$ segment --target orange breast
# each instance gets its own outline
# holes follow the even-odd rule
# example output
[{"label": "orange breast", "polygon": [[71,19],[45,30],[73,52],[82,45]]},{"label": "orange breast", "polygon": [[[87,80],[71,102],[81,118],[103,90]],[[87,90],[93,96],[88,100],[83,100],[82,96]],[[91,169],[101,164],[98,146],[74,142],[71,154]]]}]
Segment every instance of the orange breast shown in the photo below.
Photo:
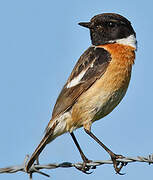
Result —
[{"label": "orange breast", "polygon": [[67,127],[69,131],[71,131],[76,128],[83,126],[101,118],[105,116],[113,110],[119,103],[124,96],[128,87],[129,81],[130,81],[132,65],[134,64],[135,55],[134,50],[135,49],[131,47],[118,44],[110,44],[106,45],[103,45],[98,47],[106,49],[112,55],[112,59],[106,71],[101,78],[96,81],[89,89],[80,96],[76,104],[73,106],[72,111],[72,117],[71,121],[67,122]]},{"label": "orange breast", "polygon": [[[134,63],[135,55],[134,48],[132,47],[119,44],[110,44],[108,45],[104,45],[100,46],[107,50],[111,54],[112,60],[109,65],[106,72],[102,78],[101,77],[102,82],[98,84],[101,86],[105,89],[111,90],[113,87],[113,90],[121,88],[127,87],[130,79],[132,66]],[[108,83],[105,83],[106,82]]]}]

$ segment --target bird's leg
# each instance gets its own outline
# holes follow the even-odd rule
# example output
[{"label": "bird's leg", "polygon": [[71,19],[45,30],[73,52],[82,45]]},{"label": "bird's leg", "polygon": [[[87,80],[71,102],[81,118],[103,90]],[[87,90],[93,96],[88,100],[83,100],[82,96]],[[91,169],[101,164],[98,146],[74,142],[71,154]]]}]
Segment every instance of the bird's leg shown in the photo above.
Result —
[{"label": "bird's leg", "polygon": [[[91,160],[88,160],[88,159],[84,154],[75,136],[74,135],[73,131],[72,133],[70,133],[71,136],[76,146],[79,151],[80,154],[83,161],[83,166],[80,168],[76,168],[87,174],[91,174],[91,172],[86,172],[90,170],[90,168],[91,167],[87,166],[87,163],[91,162]],[[92,167],[93,170],[95,167]]]},{"label": "bird's leg", "polygon": [[79,151],[82,159],[85,163],[89,162],[88,158],[85,156],[76,138],[73,132],[71,133],[70,134],[74,142],[77,147],[77,148]]},{"label": "bird's leg", "polygon": [[111,158],[112,159],[114,168],[117,174],[123,175],[124,174],[120,173],[120,170],[123,169],[121,168],[127,164],[124,163],[122,161],[120,167],[119,165],[120,163],[117,162],[116,159],[123,158],[125,157],[121,155],[118,155],[114,153],[101,142],[92,132],[84,127],[85,132],[91,137],[101,146],[107,151]]}]

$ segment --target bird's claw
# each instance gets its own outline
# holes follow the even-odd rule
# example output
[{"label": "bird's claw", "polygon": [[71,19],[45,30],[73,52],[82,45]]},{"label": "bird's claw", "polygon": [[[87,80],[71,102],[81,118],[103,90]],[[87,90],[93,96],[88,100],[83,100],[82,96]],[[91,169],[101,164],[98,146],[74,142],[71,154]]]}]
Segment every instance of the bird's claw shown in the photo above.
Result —
[{"label": "bird's claw", "polygon": [[125,173],[120,173],[121,169],[124,168],[122,167],[127,165],[127,163],[123,162],[119,162],[115,160],[119,159],[123,159],[125,157],[121,155],[112,154],[114,155],[111,155],[111,160],[112,158],[114,168],[116,172],[116,174],[123,175],[125,175]]},{"label": "bird's claw", "polygon": [[89,172],[90,169],[95,169],[96,167],[95,166],[91,167],[93,166],[88,166],[87,163],[92,162],[90,161],[88,162],[83,162],[82,166],[79,167],[75,166],[76,168],[77,169],[84,173],[89,175],[90,174],[94,172],[92,171],[93,172]]}]

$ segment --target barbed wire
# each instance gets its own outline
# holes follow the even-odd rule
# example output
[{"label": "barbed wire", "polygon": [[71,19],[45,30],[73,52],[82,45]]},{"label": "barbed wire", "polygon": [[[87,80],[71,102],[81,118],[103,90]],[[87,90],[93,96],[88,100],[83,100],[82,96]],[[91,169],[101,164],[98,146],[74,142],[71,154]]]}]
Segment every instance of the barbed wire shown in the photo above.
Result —
[{"label": "barbed wire", "polygon": [[[32,174],[34,173],[38,173],[48,177],[50,177],[49,175],[39,170],[44,169],[50,169],[63,168],[67,168],[74,167],[77,169],[81,169],[79,168],[83,167],[83,163],[82,162],[74,163],[69,162],[57,163],[42,165],[38,164],[33,164],[33,165],[30,169],[28,173],[25,168],[27,162],[29,158],[29,156],[27,155],[24,160],[24,163],[20,165],[5,167],[7,168],[0,168],[0,173],[15,173],[20,171],[29,174],[30,180],[32,180]],[[118,164],[119,163],[124,163],[126,166],[128,163],[139,162],[147,163],[150,164],[148,165],[153,164],[153,154],[146,157],[139,156],[135,157],[125,157],[121,159],[117,159]],[[108,164],[113,164],[112,160],[96,160],[98,161],[93,161],[86,164],[87,167],[88,165],[89,170],[92,169],[96,169],[96,167],[101,165]]]}]

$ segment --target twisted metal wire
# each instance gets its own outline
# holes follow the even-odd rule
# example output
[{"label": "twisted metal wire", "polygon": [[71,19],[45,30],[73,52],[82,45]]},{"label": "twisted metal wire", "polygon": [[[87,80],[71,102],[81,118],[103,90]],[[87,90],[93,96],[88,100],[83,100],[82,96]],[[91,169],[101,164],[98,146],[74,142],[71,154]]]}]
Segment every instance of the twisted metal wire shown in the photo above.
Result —
[{"label": "twisted metal wire", "polygon": [[[74,163],[69,162],[57,163],[53,163],[41,165],[39,164],[35,164],[31,167],[29,172],[26,172],[26,171],[25,166],[29,158],[29,156],[27,155],[24,160],[24,163],[20,165],[12,166],[4,168],[0,168],[0,173],[15,173],[19,171],[25,172],[25,173],[29,173],[30,180],[32,180],[32,174],[34,173],[38,173],[48,177],[50,177],[49,175],[39,170],[44,169],[51,169],[62,168],[66,168],[75,167],[77,169],[81,168],[83,165],[83,163],[82,162]],[[139,162],[144,162],[149,164],[153,164],[153,154],[146,157],[139,156],[135,157],[125,157],[121,159],[117,159],[117,162],[122,163],[123,161],[126,165],[128,163]],[[86,164],[89,168],[90,169],[94,169],[98,166],[106,164],[113,164],[112,160],[96,160],[98,161],[93,161]]]}]

